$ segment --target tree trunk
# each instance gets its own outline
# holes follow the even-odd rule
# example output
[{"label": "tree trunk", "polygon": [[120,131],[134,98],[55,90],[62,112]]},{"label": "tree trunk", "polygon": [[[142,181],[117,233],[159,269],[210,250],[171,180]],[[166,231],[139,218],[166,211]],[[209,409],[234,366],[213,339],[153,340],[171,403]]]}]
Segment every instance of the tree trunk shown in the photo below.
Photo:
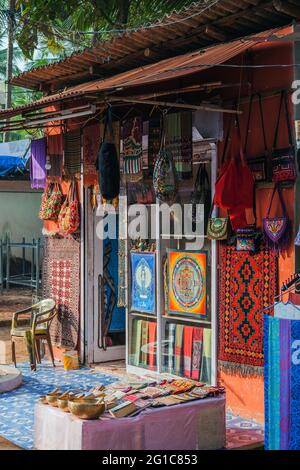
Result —
[{"label": "tree trunk", "polygon": [[124,26],[127,24],[128,20],[130,5],[130,0],[120,0],[119,3],[118,11],[117,16],[117,24]]},{"label": "tree trunk", "polygon": [[[10,108],[12,104],[12,86],[9,82],[12,77],[13,59],[14,37],[14,27],[15,5],[15,0],[9,0],[8,18],[7,31],[8,42],[7,51],[6,77],[6,109]],[[3,137],[4,142],[9,140],[9,134],[10,133],[6,132]]]}]

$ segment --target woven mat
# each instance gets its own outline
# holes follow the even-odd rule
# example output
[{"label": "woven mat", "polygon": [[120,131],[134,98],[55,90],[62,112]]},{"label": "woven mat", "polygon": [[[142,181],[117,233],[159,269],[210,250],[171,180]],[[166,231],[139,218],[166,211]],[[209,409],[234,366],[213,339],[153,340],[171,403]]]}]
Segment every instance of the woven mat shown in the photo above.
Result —
[{"label": "woven mat", "polygon": [[222,245],[220,252],[220,275],[219,298],[219,364],[220,368],[231,373],[239,373],[254,376],[263,374],[263,309],[273,303],[277,290],[277,257],[273,252],[263,249],[257,253],[239,252],[233,247]]},{"label": "woven mat", "polygon": [[43,264],[43,294],[44,298],[53,298],[56,302],[58,309],[58,315],[53,321],[50,329],[52,342],[57,345],[67,347],[76,348],[79,336],[80,294],[80,246],[79,242],[71,238],[57,239],[55,238],[45,237],[45,248]]}]

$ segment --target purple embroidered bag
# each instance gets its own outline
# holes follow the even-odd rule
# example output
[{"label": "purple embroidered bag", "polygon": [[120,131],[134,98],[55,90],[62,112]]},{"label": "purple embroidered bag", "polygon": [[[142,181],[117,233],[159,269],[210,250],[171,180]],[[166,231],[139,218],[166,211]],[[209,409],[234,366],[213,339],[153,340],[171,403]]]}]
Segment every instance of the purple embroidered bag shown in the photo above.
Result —
[{"label": "purple embroidered bag", "polygon": [[[263,229],[265,241],[267,246],[271,249],[278,253],[280,253],[285,250],[288,246],[290,241],[291,231],[291,224],[287,214],[286,208],[280,186],[277,184],[275,184],[267,214],[263,219]],[[279,198],[283,213],[282,217],[270,217],[270,211],[276,190],[278,192]]]}]

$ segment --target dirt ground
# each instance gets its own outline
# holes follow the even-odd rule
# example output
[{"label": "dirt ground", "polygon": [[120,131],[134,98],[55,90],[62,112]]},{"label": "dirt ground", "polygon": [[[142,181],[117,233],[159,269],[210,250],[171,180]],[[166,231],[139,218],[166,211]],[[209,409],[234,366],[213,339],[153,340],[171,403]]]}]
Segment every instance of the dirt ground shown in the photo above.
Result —
[{"label": "dirt ground", "polygon": [[28,307],[32,304],[32,292],[30,289],[18,288],[12,288],[7,291],[4,287],[2,295],[0,292],[0,325],[4,323],[10,322],[13,313],[18,310]]}]

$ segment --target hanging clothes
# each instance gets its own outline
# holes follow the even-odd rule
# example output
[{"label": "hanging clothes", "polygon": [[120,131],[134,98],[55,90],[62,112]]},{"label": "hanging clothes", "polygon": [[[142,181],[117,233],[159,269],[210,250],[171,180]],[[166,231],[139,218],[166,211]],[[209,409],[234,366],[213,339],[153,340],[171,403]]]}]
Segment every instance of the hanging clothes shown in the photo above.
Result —
[{"label": "hanging clothes", "polygon": [[46,171],[45,167],[46,163],[46,141],[45,137],[40,139],[36,139],[31,142],[31,152],[30,171],[31,187],[35,189],[45,189],[46,185]]},{"label": "hanging clothes", "polygon": [[71,131],[64,134],[64,144],[65,148],[64,163],[64,168],[66,176],[71,176],[75,175],[80,172],[81,166],[81,134],[80,129],[76,129],[78,130]]},{"label": "hanging clothes", "polygon": [[48,156],[63,156],[64,146],[64,142],[63,135],[61,132],[60,134],[50,135],[48,135],[47,140],[47,152]]},{"label": "hanging clothes", "polygon": [[193,329],[192,358],[192,365],[191,378],[195,380],[199,380],[201,365],[202,360],[203,340],[203,328],[195,327]]},{"label": "hanging clothes", "polygon": [[62,177],[63,167],[63,160],[62,156],[57,154],[58,155],[50,155],[49,158],[49,163],[51,167],[47,172],[47,176],[53,181],[60,181]]},{"label": "hanging clothes", "polygon": [[138,116],[123,121],[122,126],[123,149],[124,175],[127,181],[137,182],[143,178],[142,163],[142,118]]},{"label": "hanging clothes", "polygon": [[101,127],[100,124],[94,124],[89,126],[84,127],[83,132],[83,160],[84,182],[85,185],[89,185],[98,184],[98,173],[96,169],[96,161],[99,148],[100,144],[101,136],[100,131]]}]

